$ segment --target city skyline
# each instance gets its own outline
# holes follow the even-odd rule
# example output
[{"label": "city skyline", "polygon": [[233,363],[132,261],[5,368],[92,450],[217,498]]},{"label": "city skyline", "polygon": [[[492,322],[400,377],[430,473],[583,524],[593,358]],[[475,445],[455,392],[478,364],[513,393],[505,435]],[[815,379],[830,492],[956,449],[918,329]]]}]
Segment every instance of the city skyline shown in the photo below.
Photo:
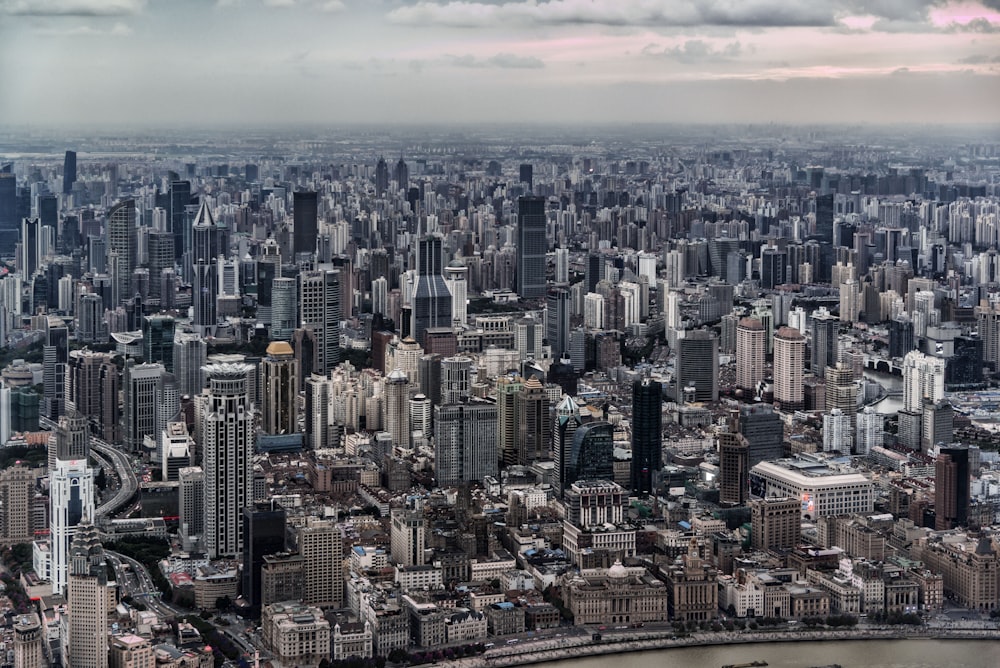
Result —
[{"label": "city skyline", "polygon": [[1000,5],[994,0],[967,2],[912,0],[872,3],[843,0],[827,3],[645,1],[593,2],[578,0],[470,2],[319,0],[230,0],[168,3],[140,0],[7,0],[0,3],[0,54],[19,65],[9,70],[0,115],[8,124],[208,124],[565,122],[576,123],[739,122],[992,123],[1000,96]]}]

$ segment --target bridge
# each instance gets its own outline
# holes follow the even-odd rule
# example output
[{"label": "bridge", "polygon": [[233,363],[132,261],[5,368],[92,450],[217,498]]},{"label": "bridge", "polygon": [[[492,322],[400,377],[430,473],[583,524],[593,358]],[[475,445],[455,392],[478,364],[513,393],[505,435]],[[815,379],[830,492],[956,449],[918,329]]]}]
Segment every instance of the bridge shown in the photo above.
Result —
[{"label": "bridge", "polygon": [[876,372],[894,375],[902,375],[902,368],[898,362],[894,359],[879,357],[875,357],[865,354],[864,359],[864,365],[865,369]]}]

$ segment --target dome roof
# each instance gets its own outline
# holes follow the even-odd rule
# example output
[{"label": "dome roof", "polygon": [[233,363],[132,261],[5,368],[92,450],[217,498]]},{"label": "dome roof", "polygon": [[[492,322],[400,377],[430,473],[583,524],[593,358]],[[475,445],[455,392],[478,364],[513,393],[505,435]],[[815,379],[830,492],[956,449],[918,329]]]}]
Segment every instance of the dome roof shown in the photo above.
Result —
[{"label": "dome roof", "polygon": [[616,560],[612,566],[608,569],[607,574],[609,578],[624,578],[628,576],[628,571],[623,565],[620,560]]}]

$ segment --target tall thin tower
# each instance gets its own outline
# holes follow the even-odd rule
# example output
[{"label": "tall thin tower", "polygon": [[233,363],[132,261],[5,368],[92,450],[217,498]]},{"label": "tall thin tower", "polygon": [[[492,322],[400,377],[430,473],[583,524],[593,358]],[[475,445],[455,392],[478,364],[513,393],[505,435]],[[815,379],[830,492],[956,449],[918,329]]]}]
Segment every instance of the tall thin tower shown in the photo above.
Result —
[{"label": "tall thin tower", "polygon": [[112,277],[112,306],[117,307],[122,301],[131,298],[131,280],[137,261],[136,212],[134,199],[126,199],[113,207],[108,214],[107,223],[108,248],[109,256],[116,260],[111,263]]},{"label": "tall thin tower", "polygon": [[442,247],[442,238],[437,235],[430,235],[417,242],[417,275],[412,298],[412,321],[411,336],[424,346],[426,329],[434,327],[450,327],[452,323],[452,296],[443,276]]},{"label": "tall thin tower", "polygon": [[545,274],[547,245],[546,228],[545,197],[526,196],[518,198],[516,291],[521,299],[532,299],[541,298],[546,295],[546,278]]},{"label": "tall thin tower", "polygon": [[631,485],[633,493],[647,495],[654,492],[656,477],[662,467],[662,384],[647,378],[633,383]]}]

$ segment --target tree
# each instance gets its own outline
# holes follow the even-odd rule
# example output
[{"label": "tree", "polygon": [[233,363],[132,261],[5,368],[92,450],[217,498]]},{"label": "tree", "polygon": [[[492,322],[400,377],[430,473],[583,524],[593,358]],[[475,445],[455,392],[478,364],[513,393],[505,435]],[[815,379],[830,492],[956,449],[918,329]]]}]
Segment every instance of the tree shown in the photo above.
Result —
[{"label": "tree", "polygon": [[223,596],[216,599],[215,604],[216,609],[220,611],[225,611],[231,606],[232,602],[228,596]]}]

